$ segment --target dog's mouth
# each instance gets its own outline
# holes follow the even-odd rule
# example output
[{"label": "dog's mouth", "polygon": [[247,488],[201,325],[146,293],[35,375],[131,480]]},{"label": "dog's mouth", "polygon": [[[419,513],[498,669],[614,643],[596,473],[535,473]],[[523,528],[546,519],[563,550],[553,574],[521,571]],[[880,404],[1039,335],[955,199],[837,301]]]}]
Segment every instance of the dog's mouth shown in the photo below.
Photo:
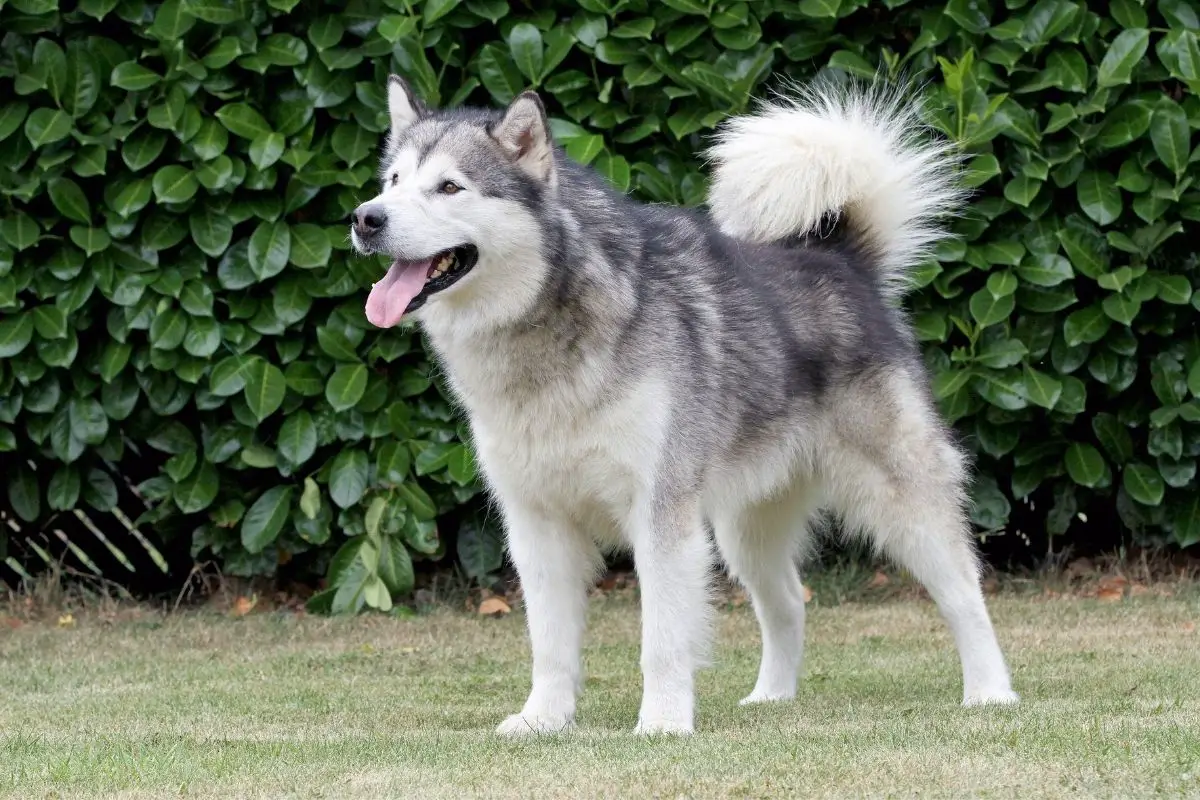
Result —
[{"label": "dog's mouth", "polygon": [[474,245],[466,244],[439,252],[428,258],[414,261],[398,259],[393,262],[384,277],[372,287],[366,306],[366,317],[373,325],[383,328],[393,327],[407,314],[421,307],[431,296],[448,288],[464,277],[475,265],[478,259],[478,250]]}]

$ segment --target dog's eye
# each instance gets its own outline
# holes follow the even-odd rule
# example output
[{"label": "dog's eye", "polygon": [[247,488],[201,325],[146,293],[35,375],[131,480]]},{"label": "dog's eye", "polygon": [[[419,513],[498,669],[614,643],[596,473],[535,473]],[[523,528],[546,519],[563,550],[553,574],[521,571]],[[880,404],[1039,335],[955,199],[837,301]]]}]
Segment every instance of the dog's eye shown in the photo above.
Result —
[{"label": "dog's eye", "polygon": [[393,173],[390,179],[390,185],[394,186],[398,184],[398,173]]},{"label": "dog's eye", "polygon": [[439,192],[443,194],[452,195],[462,191],[462,187],[452,181],[445,181],[439,188]]}]

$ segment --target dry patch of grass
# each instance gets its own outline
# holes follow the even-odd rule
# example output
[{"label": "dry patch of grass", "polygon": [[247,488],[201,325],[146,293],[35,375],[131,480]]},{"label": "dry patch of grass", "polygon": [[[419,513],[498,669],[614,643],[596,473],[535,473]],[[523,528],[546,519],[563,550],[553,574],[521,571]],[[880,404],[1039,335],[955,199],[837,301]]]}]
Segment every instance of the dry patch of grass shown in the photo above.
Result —
[{"label": "dry patch of grass", "polygon": [[1185,590],[1167,598],[1151,594],[1112,601],[999,594],[990,603],[1024,703],[1015,709],[960,710],[958,665],[949,636],[931,604],[917,600],[811,606],[807,673],[796,703],[765,707],[736,707],[755,679],[759,642],[752,614],[746,606],[723,612],[715,667],[701,674],[697,735],[687,740],[648,740],[631,736],[640,692],[637,607],[624,597],[594,602],[586,657],[588,676],[577,732],[559,739],[513,742],[493,737],[492,726],[522,703],[528,684],[528,655],[520,613],[497,619],[442,610],[416,619],[321,619],[286,613],[255,613],[236,619],[214,613],[94,615],[0,629],[0,793],[15,797],[487,797],[1086,796],[1200,795],[1200,592]]}]

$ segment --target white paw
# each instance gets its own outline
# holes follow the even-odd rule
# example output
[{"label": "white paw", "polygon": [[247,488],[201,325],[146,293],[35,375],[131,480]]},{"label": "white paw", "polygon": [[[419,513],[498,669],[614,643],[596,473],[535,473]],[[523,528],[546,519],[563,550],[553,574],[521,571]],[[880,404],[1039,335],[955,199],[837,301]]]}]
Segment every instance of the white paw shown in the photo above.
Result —
[{"label": "white paw", "polygon": [[660,735],[689,736],[693,734],[693,725],[689,722],[659,719],[657,720],[640,720],[634,730],[634,735],[644,735],[649,736]]},{"label": "white paw", "polygon": [[786,702],[794,699],[794,692],[772,692],[763,690],[755,689],[751,694],[739,701],[740,706],[768,703]]},{"label": "white paw", "polygon": [[496,728],[496,733],[503,736],[515,737],[558,734],[565,732],[574,726],[574,720],[569,716],[563,715],[518,713],[508,717]]},{"label": "white paw", "polygon": [[976,691],[966,694],[962,703],[963,707],[974,707],[992,705],[1017,705],[1020,701],[1019,696],[1009,688],[1002,690]]}]

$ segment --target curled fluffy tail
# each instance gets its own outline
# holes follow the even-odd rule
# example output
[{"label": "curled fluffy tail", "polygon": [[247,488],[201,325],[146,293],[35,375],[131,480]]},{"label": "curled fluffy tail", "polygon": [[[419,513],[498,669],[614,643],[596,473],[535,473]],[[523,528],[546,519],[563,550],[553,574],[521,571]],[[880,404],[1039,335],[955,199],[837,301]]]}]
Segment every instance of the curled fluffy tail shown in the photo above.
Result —
[{"label": "curled fluffy tail", "polygon": [[955,185],[956,158],[951,144],[933,138],[919,119],[919,109],[900,91],[825,83],[789,92],[789,96],[765,103],[756,113],[728,119],[708,154],[715,165],[709,196],[711,215],[725,234],[760,243],[816,232],[828,213],[841,215],[851,235],[868,255],[884,292],[896,296],[906,289],[908,271],[928,257],[932,245],[945,234],[938,219],[956,207],[964,195]]}]

